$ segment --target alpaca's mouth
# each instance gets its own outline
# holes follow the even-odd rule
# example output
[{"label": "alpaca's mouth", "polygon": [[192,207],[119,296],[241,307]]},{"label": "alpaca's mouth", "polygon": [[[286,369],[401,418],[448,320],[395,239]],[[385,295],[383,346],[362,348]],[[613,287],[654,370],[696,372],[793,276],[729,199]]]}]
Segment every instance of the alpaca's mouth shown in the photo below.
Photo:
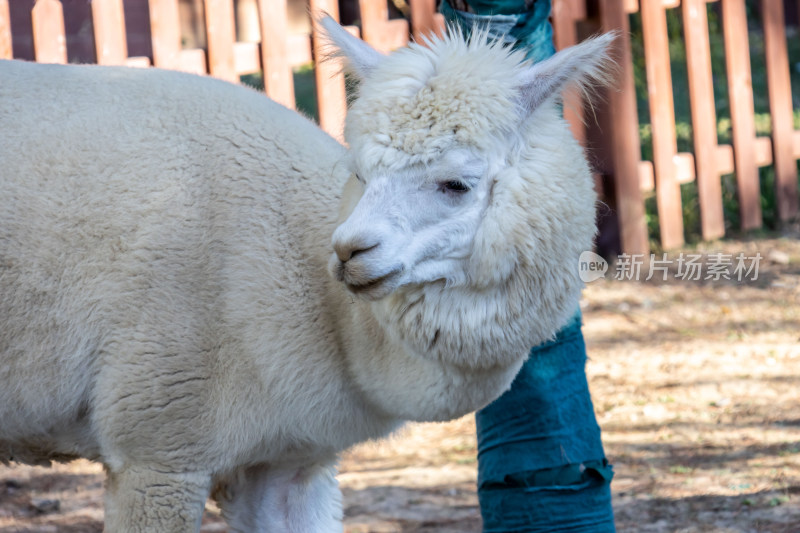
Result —
[{"label": "alpaca's mouth", "polygon": [[381,294],[374,294],[375,290],[382,286],[387,287],[391,286],[391,283],[387,283],[398,275],[402,269],[395,269],[384,275],[362,283],[352,283],[345,281],[345,285],[347,289],[356,294],[363,295],[368,297],[379,298],[388,294],[388,292],[378,291]]}]

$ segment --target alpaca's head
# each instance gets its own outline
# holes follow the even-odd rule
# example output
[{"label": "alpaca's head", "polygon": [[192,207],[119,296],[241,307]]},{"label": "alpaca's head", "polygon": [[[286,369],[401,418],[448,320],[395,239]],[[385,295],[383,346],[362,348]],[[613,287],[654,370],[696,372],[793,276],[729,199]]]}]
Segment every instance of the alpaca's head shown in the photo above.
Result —
[{"label": "alpaca's head", "polygon": [[479,36],[467,41],[457,33],[382,55],[328,19],[321,21],[360,86],[347,116],[346,131],[352,176],[345,189],[340,224],[333,235],[330,271],[353,292],[371,300],[382,299],[402,287],[436,284],[450,288],[467,287],[481,291],[504,284],[518,267],[571,269],[577,287],[577,256],[589,247],[594,233],[594,196],[590,174],[580,148],[572,138],[558,111],[559,94],[565,87],[601,79],[609,62],[607,51],[612,36],[600,37],[559,53],[548,60],[531,66],[522,54]]}]

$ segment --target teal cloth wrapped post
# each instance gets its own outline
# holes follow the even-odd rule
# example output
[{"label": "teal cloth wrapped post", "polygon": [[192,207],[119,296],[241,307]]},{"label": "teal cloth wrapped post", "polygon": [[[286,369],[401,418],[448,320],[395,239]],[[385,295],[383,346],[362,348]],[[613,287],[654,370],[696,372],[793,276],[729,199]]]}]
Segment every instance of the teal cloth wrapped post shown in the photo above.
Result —
[{"label": "teal cloth wrapped post", "polygon": [[581,318],[578,312],[554,341],[535,347],[509,391],[477,414],[479,471],[478,490],[485,533],[536,532],[606,533],[615,531],[609,484],[614,472],[605,457],[585,375],[586,350],[581,330]]},{"label": "teal cloth wrapped post", "polygon": [[550,9],[550,0],[540,0],[533,2],[530,9],[526,9],[524,1],[506,0],[495,1],[489,0],[466,0],[474,13],[455,10],[447,0],[443,0],[440,6],[440,11],[444,16],[448,23],[457,25],[465,35],[469,35],[475,29],[488,32],[491,37],[505,42],[526,51],[527,58],[535,62],[547,58],[555,52],[552,36],[552,28],[548,20]]},{"label": "teal cloth wrapped post", "polygon": [[[611,533],[615,531],[610,488],[613,470],[606,460],[585,374],[586,351],[581,329],[581,316],[579,310],[553,341],[531,349],[530,356],[509,390],[497,400],[476,414],[478,437],[478,492],[485,533]],[[458,25],[466,36],[476,28],[525,51],[529,60],[538,61],[553,55],[552,29],[548,20],[550,9],[549,0],[509,0],[465,0],[473,13],[454,10],[447,0],[443,0],[440,9],[449,23]]]}]

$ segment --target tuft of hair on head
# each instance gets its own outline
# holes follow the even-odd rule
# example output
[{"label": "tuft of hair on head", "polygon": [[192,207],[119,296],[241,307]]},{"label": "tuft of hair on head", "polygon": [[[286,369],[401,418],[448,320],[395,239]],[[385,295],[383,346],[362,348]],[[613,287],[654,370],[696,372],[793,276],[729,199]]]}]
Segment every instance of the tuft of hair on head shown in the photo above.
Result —
[{"label": "tuft of hair on head", "polygon": [[530,113],[550,99],[559,97],[564,89],[575,87],[583,93],[587,101],[591,100],[594,89],[610,85],[613,80],[616,64],[610,53],[612,44],[618,35],[614,32],[609,32],[585,40],[578,44],[560,51],[551,57],[533,65],[521,76],[522,104]]},{"label": "tuft of hair on head", "polygon": [[365,42],[351,34],[328,14],[323,12],[314,17],[323,30],[323,35],[326,43],[323,60],[338,59],[344,59],[344,69],[360,79],[367,77],[382,60],[385,56]]},{"label": "tuft of hair on head", "polygon": [[[509,41],[502,35],[498,36],[491,33],[485,24],[475,23],[471,29],[465,33],[464,27],[456,23],[448,22],[441,35],[433,32],[420,36],[419,40],[414,39],[414,43],[433,50],[440,45],[451,45],[457,43],[463,44],[469,50],[484,48],[500,49],[510,56],[517,56],[519,61],[523,61],[524,55],[522,51],[513,49],[513,42]],[[457,49],[462,49],[460,45]]]}]

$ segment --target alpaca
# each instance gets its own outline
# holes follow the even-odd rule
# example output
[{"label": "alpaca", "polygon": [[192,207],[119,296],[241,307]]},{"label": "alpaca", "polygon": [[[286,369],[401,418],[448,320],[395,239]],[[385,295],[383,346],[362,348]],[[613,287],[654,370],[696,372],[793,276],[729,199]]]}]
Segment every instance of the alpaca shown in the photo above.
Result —
[{"label": "alpaca", "polygon": [[592,246],[595,198],[587,162],[558,110],[558,94],[566,85],[602,79],[610,37],[593,39],[533,66],[499,44],[452,35],[383,56],[327,18],[322,22],[361,84],[346,121],[347,150],[309,121],[250,90],[212,79],[169,71],[0,62],[0,189],[0,460],[42,464],[82,457],[102,462],[106,470],[106,531],[198,531],[206,497],[214,496],[233,532],[341,532],[342,508],[334,474],[337,454],[355,443],[387,435],[405,421],[448,420],[484,406],[508,388],[531,346],[551,338],[575,308],[579,297],[578,255]]}]

